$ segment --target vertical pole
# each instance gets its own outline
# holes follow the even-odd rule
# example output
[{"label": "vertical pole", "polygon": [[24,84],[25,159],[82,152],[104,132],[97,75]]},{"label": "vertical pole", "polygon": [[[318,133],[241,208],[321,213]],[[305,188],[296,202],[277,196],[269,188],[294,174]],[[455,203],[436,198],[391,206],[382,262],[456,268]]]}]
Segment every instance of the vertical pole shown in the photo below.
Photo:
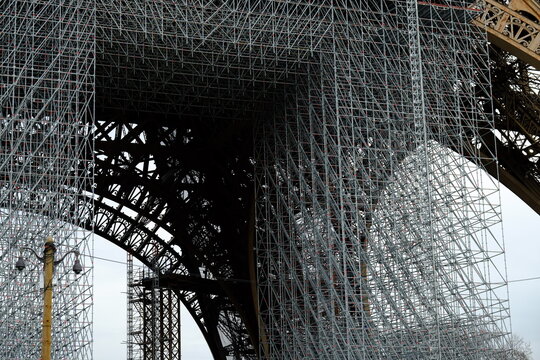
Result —
[{"label": "vertical pole", "polygon": [[46,240],[44,250],[44,307],[43,314],[42,337],[42,347],[41,360],[51,360],[51,335],[52,313],[53,280],[54,255],[56,250],[53,239],[49,236]]},{"label": "vertical pole", "polygon": [[127,360],[134,360],[134,356],[135,332],[133,318],[134,306],[135,292],[134,287],[133,264],[133,256],[127,251]]}]

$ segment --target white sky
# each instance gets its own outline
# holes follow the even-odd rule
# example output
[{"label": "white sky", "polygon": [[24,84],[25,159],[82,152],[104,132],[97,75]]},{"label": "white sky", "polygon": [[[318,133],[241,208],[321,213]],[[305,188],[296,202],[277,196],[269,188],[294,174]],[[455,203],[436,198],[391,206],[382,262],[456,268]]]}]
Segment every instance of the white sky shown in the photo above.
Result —
[{"label": "white sky", "polygon": [[[501,188],[502,208],[508,270],[508,277],[509,281],[540,276],[540,216],[534,212],[512,193],[505,188]],[[540,279],[509,283],[511,316],[513,332],[521,337],[531,344],[534,360],[540,360]]]},{"label": "white sky", "polygon": [[[125,265],[95,260],[94,319],[94,360],[126,359],[126,294],[126,278]],[[504,230],[507,253],[508,279],[513,280],[540,276],[540,216],[535,213],[507,189],[501,188]],[[540,279],[535,280],[510,283],[510,300],[513,331],[531,344],[534,360],[540,360]],[[182,359],[187,360],[211,360],[212,358],[205,342],[198,329],[185,309],[182,314]],[[125,251],[102,239],[95,237],[95,256],[125,262]]]}]

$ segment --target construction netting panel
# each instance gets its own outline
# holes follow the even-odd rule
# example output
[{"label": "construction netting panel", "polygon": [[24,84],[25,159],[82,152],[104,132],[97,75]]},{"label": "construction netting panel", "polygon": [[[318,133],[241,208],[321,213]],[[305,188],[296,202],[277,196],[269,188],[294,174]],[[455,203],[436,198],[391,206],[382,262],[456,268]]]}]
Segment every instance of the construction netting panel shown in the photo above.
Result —
[{"label": "construction netting panel", "polygon": [[[437,4],[411,1],[338,1],[320,9],[320,23],[327,25],[324,34],[313,37],[310,59],[300,65],[294,84],[276,96],[270,116],[261,123],[256,137],[257,199],[257,245],[261,354],[271,359],[505,359],[508,309],[497,183],[481,169],[496,160],[495,154],[487,152],[481,138],[493,128],[488,102],[490,96],[487,45],[484,35],[468,23],[478,12],[466,2],[454,1]],[[289,22],[303,22],[303,32],[315,31],[302,17],[320,6],[295,2],[287,16]]]},{"label": "construction netting panel", "polygon": [[[0,2],[0,268],[0,359],[40,359],[43,304],[43,265],[31,251],[42,257],[46,237],[52,237],[57,247],[56,260],[74,250],[79,250],[84,270],[78,276],[72,270],[76,255],[70,254],[60,263],[55,266],[53,308],[52,359],[91,359],[92,327],[91,305],[92,301],[92,270],[90,232],[81,230],[91,218],[92,149],[89,137],[92,127],[94,83],[95,11],[91,1],[78,0],[56,1],[26,1],[8,0]],[[26,261],[26,268],[19,272],[14,265],[20,255]]]}]

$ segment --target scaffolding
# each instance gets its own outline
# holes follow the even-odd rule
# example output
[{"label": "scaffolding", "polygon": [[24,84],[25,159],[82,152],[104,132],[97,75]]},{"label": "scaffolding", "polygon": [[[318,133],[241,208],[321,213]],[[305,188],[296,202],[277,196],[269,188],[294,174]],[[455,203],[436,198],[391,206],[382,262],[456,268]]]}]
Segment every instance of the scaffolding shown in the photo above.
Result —
[{"label": "scaffolding", "polygon": [[126,328],[127,332],[126,349],[126,360],[141,360],[140,348],[137,345],[141,327],[138,321],[141,317],[135,317],[135,296],[134,286],[135,282],[133,264],[133,255],[129,253],[126,253],[126,277],[127,283],[126,301],[127,299],[126,310],[127,314],[126,318],[127,324]]},{"label": "scaffolding", "polygon": [[156,276],[154,271],[147,268],[142,268],[134,274],[132,269],[132,275],[128,280],[128,360],[155,360],[159,359],[176,360],[181,359],[181,301],[178,293],[173,290],[159,287],[159,276]]},{"label": "scaffolding", "polygon": [[[497,182],[484,175],[483,168],[497,165],[496,155],[487,151],[486,139],[495,136],[491,111],[487,40],[480,30],[469,23],[481,12],[467,1],[351,0],[167,0],[34,2],[10,0],[0,4],[2,26],[0,76],[2,207],[2,307],[2,324],[9,320],[15,293],[20,300],[38,286],[23,274],[14,279],[11,267],[20,245],[37,247],[44,235],[53,235],[59,244],[89,252],[85,233],[76,226],[96,223],[102,232],[146,261],[155,273],[179,275],[206,280],[200,289],[170,294],[182,298],[206,334],[217,355],[226,345],[252,342],[262,359],[296,359],[505,358],[508,312]],[[235,164],[251,164],[228,171],[226,180],[255,167],[241,186],[255,185],[255,279],[249,278],[234,252],[245,247],[215,242],[228,224],[210,223],[222,209],[213,208],[206,173],[186,160],[152,152],[168,145],[176,151],[200,136],[212,136],[216,140],[237,134],[213,132],[225,121],[237,125],[225,129],[255,128],[249,155],[239,151]],[[22,339],[14,342],[13,332],[2,330],[5,358],[31,358],[38,339],[35,318],[39,302],[36,294],[18,311]],[[236,282],[256,283],[253,294],[259,324],[257,334],[245,329],[246,315],[230,302],[233,294],[205,293],[207,284]],[[162,344],[155,320],[162,315],[155,304],[164,304],[157,277],[148,276],[139,299],[142,313],[152,317],[144,332],[152,338],[139,341],[154,358]],[[75,342],[89,355],[90,334],[86,316],[92,291],[87,277],[77,281],[65,272],[72,291],[82,294],[71,329],[83,329]],[[88,135],[94,131],[100,146],[96,161],[106,167],[101,170],[100,214],[92,220],[92,162],[85,160],[92,149]],[[171,183],[188,186],[164,201],[158,188]],[[137,185],[108,181],[110,174],[143,179]],[[141,124],[147,113],[164,120],[150,129]],[[57,357],[87,358],[69,345]],[[249,195],[226,199],[248,209]],[[241,242],[236,227],[227,240]],[[253,357],[233,349],[231,358]],[[178,221],[185,208],[194,211]],[[92,128],[94,113],[101,117]],[[58,309],[74,303],[66,300]]]},{"label": "scaffolding", "polygon": [[[42,255],[45,238],[53,237],[60,255],[76,249],[83,255],[84,272],[80,275],[72,273],[73,255],[55,267],[53,309],[52,358],[58,359],[92,359],[92,353],[92,259],[85,256],[92,255],[91,233],[80,227],[92,214],[91,196],[86,196],[92,185],[91,142],[89,136],[92,129],[94,80],[95,20],[95,9],[88,7],[85,1],[64,1],[62,7],[54,2],[20,1],[2,1],[0,7],[0,139],[0,359],[38,359],[41,346],[41,323],[43,307],[43,295],[42,264],[29,253],[19,253],[20,247],[29,247]],[[27,268],[18,273],[13,265],[19,255],[26,257]]]},{"label": "scaffolding", "polygon": [[487,176],[481,165],[495,161],[495,154],[483,153],[482,135],[490,133],[494,123],[488,112],[490,94],[487,45],[483,36],[468,23],[478,12],[466,2],[448,1],[438,4],[411,0],[391,2],[367,2],[328,9],[328,32],[318,39],[316,54],[303,66],[294,86],[275,100],[268,120],[259,127],[256,152],[258,225],[257,246],[261,354],[270,359],[507,359],[508,309],[503,244],[501,240],[497,182]]}]

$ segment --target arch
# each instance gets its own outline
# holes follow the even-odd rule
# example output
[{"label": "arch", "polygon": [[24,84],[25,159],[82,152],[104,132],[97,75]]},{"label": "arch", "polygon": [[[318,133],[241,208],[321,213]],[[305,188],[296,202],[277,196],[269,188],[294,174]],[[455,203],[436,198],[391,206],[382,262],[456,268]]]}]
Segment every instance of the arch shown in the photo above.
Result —
[{"label": "arch", "polygon": [[[537,22],[532,20],[527,16],[520,14],[517,10],[513,10],[511,5],[508,7],[493,0],[484,0],[482,12],[472,23],[486,30],[487,30],[489,40],[498,47],[507,51],[538,69],[540,68],[539,45],[540,47],[540,26]],[[518,11],[528,11],[522,8]],[[536,18],[533,14],[531,17]]]},{"label": "arch", "polygon": [[[197,138],[197,123],[190,121],[172,121],[166,118],[157,126],[153,115],[136,113],[115,113],[97,122],[94,130],[96,171],[93,203],[95,216],[83,225],[87,228],[93,228],[95,233],[127,251],[151,268],[159,267],[160,273],[160,285],[174,289],[200,328],[215,358],[224,359],[229,354],[255,355],[254,340],[257,336],[245,330],[256,331],[256,317],[250,296],[251,292],[247,260],[238,249],[247,244],[247,226],[250,173],[245,167],[251,165],[248,159],[241,160],[242,154],[222,152],[216,157],[225,164],[217,164],[211,159],[215,156],[207,147],[201,162],[189,158],[186,153],[206,147],[205,140]],[[231,211],[221,211],[220,204],[232,203]],[[236,234],[245,236],[244,240],[230,238]],[[237,148],[224,144],[228,152]],[[234,220],[235,213],[247,217]]]}]

